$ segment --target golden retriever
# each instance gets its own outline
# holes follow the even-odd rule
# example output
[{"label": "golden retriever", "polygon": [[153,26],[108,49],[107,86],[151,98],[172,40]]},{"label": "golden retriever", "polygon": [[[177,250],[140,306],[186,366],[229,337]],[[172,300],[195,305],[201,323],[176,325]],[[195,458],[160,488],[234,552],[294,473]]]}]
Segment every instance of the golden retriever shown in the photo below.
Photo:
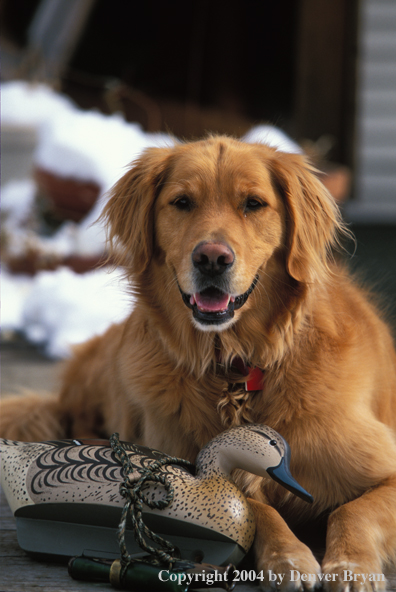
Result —
[{"label": "golden retriever", "polygon": [[[274,587],[267,574],[286,574],[280,589],[314,588],[314,578],[291,582],[291,569],[316,577],[331,591],[384,588],[385,583],[368,581],[382,572],[385,562],[396,556],[396,357],[390,333],[366,294],[331,257],[331,250],[344,230],[337,207],[303,156],[279,152],[267,146],[245,143],[225,137],[211,137],[206,140],[147,150],[114,188],[103,215],[108,224],[110,245],[130,278],[137,301],[130,318],[78,348],[65,370],[60,395],[56,398],[9,399],[3,403],[1,436],[29,440],[106,435],[118,430],[122,439],[135,441],[193,461],[204,443],[225,428],[247,422],[265,423],[281,433],[292,447],[292,474],[316,499],[311,507],[272,481],[239,471],[236,478],[254,508],[257,524],[254,551],[257,571],[267,573],[263,588]],[[326,552],[321,569],[309,548],[297,539],[289,527],[329,510]],[[245,377],[235,368],[242,363],[246,370],[259,368],[260,378],[250,391],[244,388]]]}]

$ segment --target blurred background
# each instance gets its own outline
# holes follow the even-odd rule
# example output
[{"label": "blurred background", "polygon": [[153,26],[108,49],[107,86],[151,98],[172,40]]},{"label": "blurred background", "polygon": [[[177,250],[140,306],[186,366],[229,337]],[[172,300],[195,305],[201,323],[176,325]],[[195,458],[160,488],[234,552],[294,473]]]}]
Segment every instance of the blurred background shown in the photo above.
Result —
[{"label": "blurred background", "polygon": [[[395,0],[238,0],[144,1],[124,0],[3,0],[0,5],[2,25],[1,72],[2,157],[1,162],[2,218],[2,345],[6,350],[29,342],[52,359],[68,357],[71,345],[105,329],[110,322],[124,318],[132,306],[119,271],[109,274],[101,266],[106,255],[104,230],[92,225],[99,213],[109,188],[131,162],[146,146],[172,143],[174,138],[195,139],[211,131],[272,141],[306,152],[314,162],[356,236],[358,246],[348,245],[348,263],[378,294],[384,311],[393,323],[396,318],[396,6]],[[9,369],[13,360],[2,357]]]}]

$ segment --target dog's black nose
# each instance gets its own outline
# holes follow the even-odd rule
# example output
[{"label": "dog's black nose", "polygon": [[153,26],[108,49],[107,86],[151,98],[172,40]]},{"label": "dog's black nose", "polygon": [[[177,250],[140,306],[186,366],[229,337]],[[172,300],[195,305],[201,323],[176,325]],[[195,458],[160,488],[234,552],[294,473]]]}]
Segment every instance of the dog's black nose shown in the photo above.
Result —
[{"label": "dog's black nose", "polygon": [[193,250],[192,257],[193,264],[203,275],[214,276],[219,275],[223,273],[233,265],[235,257],[233,252],[229,246],[221,242],[202,242]]}]

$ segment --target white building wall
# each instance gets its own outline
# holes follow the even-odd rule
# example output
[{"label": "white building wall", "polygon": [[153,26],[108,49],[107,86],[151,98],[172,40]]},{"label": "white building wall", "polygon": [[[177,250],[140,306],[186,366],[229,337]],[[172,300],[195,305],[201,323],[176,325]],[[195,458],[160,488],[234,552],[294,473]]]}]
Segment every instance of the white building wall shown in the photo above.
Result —
[{"label": "white building wall", "polygon": [[360,16],[357,93],[356,148],[356,175],[355,198],[347,205],[346,214],[351,221],[374,222],[396,222],[396,0],[361,0]]}]

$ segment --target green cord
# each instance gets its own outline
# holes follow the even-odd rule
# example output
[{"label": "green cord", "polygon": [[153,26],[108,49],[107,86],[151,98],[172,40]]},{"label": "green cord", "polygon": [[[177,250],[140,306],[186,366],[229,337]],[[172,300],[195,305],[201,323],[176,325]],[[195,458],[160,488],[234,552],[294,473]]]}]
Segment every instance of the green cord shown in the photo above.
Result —
[{"label": "green cord", "polygon": [[[165,474],[160,472],[161,467],[168,465],[177,465],[190,469],[194,468],[194,464],[188,461],[174,457],[167,456],[160,460],[155,460],[147,468],[137,468],[132,465],[128,455],[119,440],[119,433],[114,433],[110,438],[111,446],[123,468],[124,481],[120,486],[120,493],[126,500],[122,513],[118,531],[118,538],[123,569],[121,576],[121,581],[129,564],[133,560],[126,547],[126,526],[128,514],[130,515],[135,538],[140,547],[156,557],[160,563],[171,565],[180,558],[175,556],[177,552],[173,545],[152,531],[144,524],[142,516],[143,509],[143,503],[152,509],[164,509],[172,503],[174,496],[174,488]],[[148,482],[156,482],[162,484],[166,491],[165,499],[157,501],[149,500],[142,491],[143,486]],[[130,474],[137,471],[142,475],[137,481],[132,483],[129,478]],[[144,537],[151,539],[155,543],[161,548],[156,548],[150,545],[145,541]],[[135,452],[139,452],[138,446]]]}]

